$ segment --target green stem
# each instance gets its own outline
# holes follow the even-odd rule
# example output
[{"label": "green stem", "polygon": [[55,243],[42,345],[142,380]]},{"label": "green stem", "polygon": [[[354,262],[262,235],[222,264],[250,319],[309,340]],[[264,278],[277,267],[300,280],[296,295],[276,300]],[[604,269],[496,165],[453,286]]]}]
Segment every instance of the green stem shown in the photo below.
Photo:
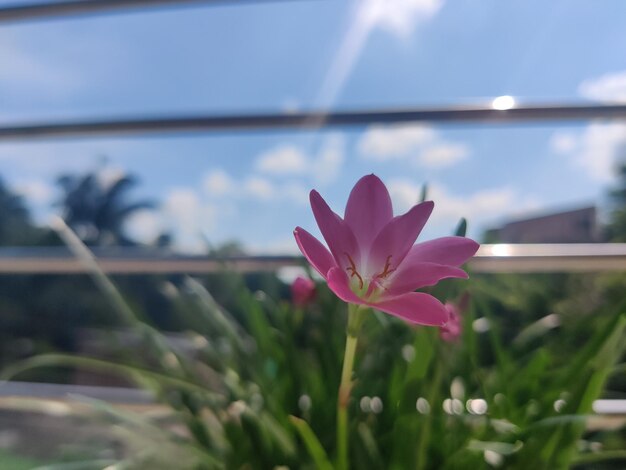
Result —
[{"label": "green stem", "polygon": [[349,304],[347,334],[341,378],[338,395],[337,420],[337,442],[338,462],[337,466],[338,470],[348,470],[349,466],[348,451],[348,412],[347,408],[350,396],[352,385],[352,377],[356,348],[358,339],[358,335],[362,321],[362,315],[363,311],[359,311],[359,306]]},{"label": "green stem", "polygon": [[[420,428],[417,447],[418,445],[415,470],[423,470],[426,466],[428,449],[430,441],[431,428],[432,424],[432,415],[434,410],[431,408],[424,418],[424,419]],[[430,389],[427,397],[426,397],[431,407],[434,407],[438,397],[437,397],[442,381],[442,362],[446,363],[449,361],[435,361],[434,366],[434,376],[432,380]],[[441,351],[441,347],[437,349]]]}]

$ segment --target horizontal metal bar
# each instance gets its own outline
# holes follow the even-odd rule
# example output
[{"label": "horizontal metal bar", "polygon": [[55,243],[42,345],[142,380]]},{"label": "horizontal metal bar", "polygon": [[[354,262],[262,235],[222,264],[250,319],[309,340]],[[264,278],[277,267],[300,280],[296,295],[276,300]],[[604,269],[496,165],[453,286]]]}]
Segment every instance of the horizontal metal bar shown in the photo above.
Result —
[{"label": "horizontal metal bar", "polygon": [[[470,271],[478,273],[582,272],[626,271],[626,244],[499,244],[481,246],[477,254],[469,263]],[[197,274],[219,272],[226,269],[244,273],[249,272],[274,271],[284,267],[303,265],[304,261],[301,256],[242,256],[222,258],[178,255],[162,251],[127,249],[96,249],[94,252],[102,269],[108,274],[156,274],[179,273]],[[85,273],[89,270],[65,248],[55,247],[51,248],[0,248],[0,274],[68,274]]]},{"label": "horizontal metal bar", "polygon": [[545,272],[591,272],[614,271],[626,271],[626,243],[599,243],[595,244],[483,244],[476,255],[469,264],[473,272],[490,273],[522,273]]},{"label": "horizontal metal bar", "polygon": [[[155,402],[153,394],[140,389],[96,386],[89,386],[66,384],[34,383],[26,382],[2,382],[0,386],[0,408],[3,408],[3,399],[19,398],[61,401],[70,403],[77,397],[86,397],[92,399],[100,400],[115,404],[125,404],[129,405],[142,404],[150,404]],[[614,399],[601,399],[593,402],[593,411],[600,415],[626,415],[626,400]],[[7,404],[10,409],[10,400]]]},{"label": "horizontal metal bar", "polygon": [[81,396],[112,403],[135,404],[143,404],[154,403],[154,395],[147,391],[133,388],[115,387],[92,386],[65,384],[39,383],[22,382],[0,382],[0,397],[20,397],[62,400],[70,399],[74,396]]},{"label": "horizontal metal bar", "polygon": [[204,4],[209,5],[219,4],[224,5],[238,3],[250,3],[264,1],[279,1],[277,0],[71,0],[67,1],[47,2],[38,2],[27,4],[14,4],[0,7],[0,24],[19,21],[28,21],[80,15],[103,13],[141,11],[148,8],[171,7],[184,7]]},{"label": "horizontal metal bar", "polygon": [[45,122],[0,126],[0,140],[24,140],[61,137],[68,138],[112,136],[121,135],[201,133],[231,131],[251,131],[277,129],[317,129],[331,127],[363,126],[371,124],[399,124],[413,122],[458,123],[497,123],[553,121],[585,121],[595,119],[626,119],[626,105],[578,105],[557,104],[553,105],[525,105],[506,110],[499,110],[489,106],[392,109],[383,109],[337,112],[318,111],[280,114],[206,115],[167,117],[145,117],[87,121]]}]

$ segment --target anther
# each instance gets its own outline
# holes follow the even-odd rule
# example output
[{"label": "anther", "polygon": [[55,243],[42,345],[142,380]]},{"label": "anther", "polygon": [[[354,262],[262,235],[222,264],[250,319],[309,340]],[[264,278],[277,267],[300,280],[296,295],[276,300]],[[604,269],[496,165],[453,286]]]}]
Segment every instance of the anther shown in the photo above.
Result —
[{"label": "anther", "polygon": [[376,275],[376,279],[377,278],[385,279],[387,277],[397,269],[393,268],[395,269],[390,269],[391,265],[390,261],[393,255],[389,255],[386,260],[385,265],[383,270],[380,274]]},{"label": "anther", "polygon": [[346,257],[347,257],[350,264],[351,265],[345,269],[350,273],[351,278],[356,276],[358,278],[359,284],[359,289],[363,289],[364,284],[363,280],[361,276],[358,272],[357,270],[354,262],[350,255],[346,253],[344,253]]}]

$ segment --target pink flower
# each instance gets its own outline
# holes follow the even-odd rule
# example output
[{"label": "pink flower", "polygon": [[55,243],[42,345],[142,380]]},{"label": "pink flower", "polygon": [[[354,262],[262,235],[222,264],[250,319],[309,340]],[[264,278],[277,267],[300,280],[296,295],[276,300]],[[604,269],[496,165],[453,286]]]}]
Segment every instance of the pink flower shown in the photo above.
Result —
[{"label": "pink flower", "polygon": [[291,294],[293,303],[297,306],[302,307],[308,304],[314,299],[315,295],[315,283],[311,279],[300,276],[298,276],[291,285]]},{"label": "pink flower", "polygon": [[447,342],[457,342],[462,332],[462,326],[459,308],[454,304],[446,301],[445,307],[449,316],[448,321],[442,326],[441,326],[439,331],[441,339]]},{"label": "pink flower", "polygon": [[314,189],[310,194],[311,205],[316,221],[329,249],[308,232],[298,227],[293,231],[300,250],[311,264],[326,280],[330,289],[341,299],[349,303],[370,306],[413,323],[441,326],[448,320],[449,314],[443,304],[428,294],[414,291],[419,288],[435,284],[443,278],[467,278],[467,274],[459,267],[475,254],[479,245],[466,237],[446,237],[413,245],[435,206],[431,200],[412,207],[406,214],[394,217],[389,193],[380,179],[373,174],[360,179],[352,190],[347,203],[344,219],[333,212],[321,196]]}]

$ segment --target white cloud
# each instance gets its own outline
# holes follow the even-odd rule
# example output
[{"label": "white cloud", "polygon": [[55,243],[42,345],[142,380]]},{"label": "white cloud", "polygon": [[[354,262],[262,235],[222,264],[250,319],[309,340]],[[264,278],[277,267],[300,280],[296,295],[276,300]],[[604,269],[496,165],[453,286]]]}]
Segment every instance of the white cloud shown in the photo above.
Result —
[{"label": "white cloud", "polygon": [[[615,166],[619,159],[626,159],[626,124],[618,122],[606,123],[596,123],[588,124],[581,132],[567,132],[559,131],[554,133],[549,143],[550,149],[555,153],[568,158],[572,165],[586,173],[593,180],[603,183],[610,183],[614,176]],[[583,97],[599,101],[626,102],[626,71],[605,74],[599,77],[583,81],[579,87],[579,92]]]},{"label": "white cloud", "polygon": [[362,5],[362,12],[364,21],[371,25],[401,37],[405,37],[411,34],[414,30],[417,24],[429,20],[435,16],[443,5],[443,0],[365,0]]},{"label": "white cloud", "polygon": [[432,146],[429,146],[419,153],[417,160],[418,165],[427,168],[444,168],[452,166],[455,164],[468,158],[469,154],[469,150],[466,145],[455,143],[439,143]]},{"label": "white cloud", "polygon": [[193,225],[197,219],[200,207],[200,202],[196,192],[188,188],[177,188],[170,190],[165,199],[163,206],[164,211],[171,217],[180,221],[185,225]]},{"label": "white cloud", "polygon": [[344,139],[341,135],[337,134],[326,139],[317,158],[313,160],[311,169],[316,183],[323,186],[332,183],[339,177],[345,158],[345,143]]},{"label": "white cloud", "polygon": [[600,182],[609,183],[614,177],[614,166],[619,158],[626,158],[626,124],[620,123],[594,123],[589,125],[579,134],[558,132],[554,134],[550,142],[550,146],[552,150],[569,158],[573,165],[586,173],[593,179]]},{"label": "white cloud", "polygon": [[[484,189],[470,194],[461,195],[452,193],[445,187],[439,184],[428,185],[428,194],[427,199],[435,201],[435,207],[430,221],[427,227],[436,232],[448,231],[455,227],[459,220],[463,217],[467,219],[471,227],[481,227],[500,218],[535,210],[541,206],[534,198],[523,197],[512,188],[508,186]],[[394,209],[396,213],[404,212],[417,203],[422,187],[408,180],[397,179],[388,182],[388,186],[394,205]]]},{"label": "white cloud", "polygon": [[310,162],[306,155],[299,149],[291,145],[282,145],[259,156],[256,163],[256,167],[259,171],[271,174],[284,175],[303,174],[310,168]]},{"label": "white cloud", "polygon": [[152,243],[163,232],[164,224],[163,217],[158,211],[145,209],[133,212],[125,222],[124,228],[127,234],[133,239],[143,243]]},{"label": "white cloud", "polygon": [[54,191],[53,187],[49,184],[39,179],[31,179],[27,180],[18,180],[12,183],[13,190],[18,194],[26,198],[29,202],[40,205],[46,205],[52,202]]},{"label": "white cloud", "polygon": [[578,137],[570,132],[566,132],[558,131],[553,134],[549,142],[550,149],[554,152],[558,154],[567,154],[575,150],[578,145]]},{"label": "white cloud", "polygon": [[338,134],[334,134],[324,139],[318,156],[308,155],[298,147],[289,144],[281,145],[260,155],[256,161],[255,167],[259,172],[276,176],[285,176],[289,175],[300,176],[312,176],[316,184],[325,185],[335,181],[339,175],[344,161],[345,146],[343,137]]},{"label": "white cloud", "polygon": [[447,141],[431,127],[421,124],[412,124],[396,126],[382,126],[378,125],[372,126],[365,131],[359,140],[357,146],[362,158],[383,162],[395,160],[411,161],[414,165],[421,168],[438,169],[449,167],[469,157],[470,151],[467,145],[460,143]]},{"label": "white cloud", "polygon": [[274,198],[276,194],[276,191],[272,183],[268,180],[264,178],[257,176],[250,176],[244,181],[243,185],[243,189],[245,193],[253,197],[258,198],[262,200],[269,200]]},{"label": "white cloud", "polygon": [[308,204],[309,198],[309,192],[302,184],[295,182],[289,182],[284,185],[281,189],[279,193],[285,200],[296,204],[304,206]]},{"label": "white cloud", "polygon": [[168,193],[162,206],[165,228],[175,234],[176,247],[182,250],[190,252],[204,252],[207,248],[202,235],[210,232],[215,222],[217,211],[215,207],[208,203],[203,203],[196,192],[189,188],[175,188]]},{"label": "white cloud", "polygon": [[584,97],[593,100],[615,102],[626,102],[626,71],[606,74],[597,78],[585,80],[579,85],[579,93]]},{"label": "white cloud", "polygon": [[97,178],[102,188],[109,188],[111,187],[120,180],[128,175],[126,171],[122,168],[118,166],[107,165],[97,170]]},{"label": "white cloud", "polygon": [[418,148],[435,141],[436,137],[436,132],[429,126],[419,124],[417,125],[407,125],[385,126],[377,125],[369,127],[359,140],[357,145],[360,153],[364,156],[373,160],[384,161],[406,158],[408,153],[413,151]]},{"label": "white cloud", "polygon": [[230,194],[234,189],[235,185],[233,180],[228,173],[221,169],[214,169],[205,175],[203,182],[204,189],[207,194],[215,196],[221,196]]},{"label": "white cloud", "polygon": [[434,220],[458,220],[462,217],[472,220],[490,219],[504,215],[508,215],[512,210],[519,211],[519,203],[518,196],[512,188],[506,187],[484,189],[471,194],[462,196],[449,193],[447,189],[439,185],[433,185],[429,190],[429,198],[436,202],[437,211],[434,215]]},{"label": "white cloud", "polygon": [[[210,200],[220,199],[220,205],[221,213],[228,210],[228,206],[224,206],[225,200],[235,204],[243,199],[251,199],[263,202],[271,202],[282,201],[290,204],[303,205],[308,204],[308,190],[302,182],[297,180],[291,180],[275,182],[261,175],[252,174],[240,180],[234,178],[221,168],[208,172],[203,179],[204,192]],[[227,195],[228,199],[221,199],[220,198]]]}]

